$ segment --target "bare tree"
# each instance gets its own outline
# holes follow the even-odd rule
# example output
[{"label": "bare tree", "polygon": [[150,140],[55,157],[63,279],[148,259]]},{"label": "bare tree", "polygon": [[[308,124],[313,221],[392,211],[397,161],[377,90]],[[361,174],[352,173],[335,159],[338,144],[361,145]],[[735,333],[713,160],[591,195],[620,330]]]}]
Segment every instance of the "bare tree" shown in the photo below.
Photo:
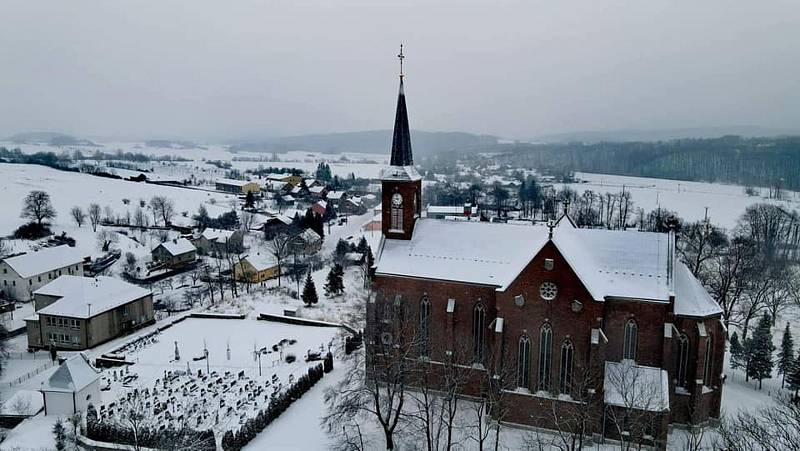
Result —
[{"label": "bare tree", "polygon": [[91,203],[88,209],[88,215],[93,231],[97,232],[97,227],[101,221],[101,208],[99,204]]},{"label": "bare tree", "polygon": [[748,287],[752,272],[755,266],[755,247],[749,237],[735,236],[726,246],[713,256],[706,284],[710,293],[722,309],[722,314],[726,329],[730,324]]},{"label": "bare tree", "polygon": [[274,257],[278,270],[278,286],[281,287],[281,278],[283,271],[283,263],[287,259],[291,252],[290,245],[292,238],[289,234],[281,232],[275,235],[275,236],[271,241],[267,243],[267,251]]},{"label": "bare tree", "polygon": [[681,231],[680,238],[678,244],[678,251],[682,259],[689,269],[692,274],[700,280],[705,280],[706,264],[720,251],[718,250],[727,244],[727,238],[723,231],[709,223],[708,219],[684,225]]},{"label": "bare tree", "polygon": [[100,231],[97,235],[97,241],[98,247],[101,251],[106,252],[109,250],[111,244],[118,242],[118,236],[116,232],[109,230],[105,229]]},{"label": "bare tree", "polygon": [[133,225],[140,228],[145,228],[148,224],[148,218],[144,211],[141,207],[137,207],[134,211],[133,218]]},{"label": "bare tree", "polygon": [[255,215],[251,212],[247,211],[243,211],[239,217],[240,225],[242,232],[248,232],[254,223],[255,221]]},{"label": "bare tree", "polygon": [[34,190],[29,193],[24,200],[23,207],[20,217],[34,220],[40,225],[44,220],[49,220],[56,217],[56,212],[52,204],[49,194],[44,191]]},{"label": "bare tree", "polygon": [[80,227],[85,223],[86,218],[86,214],[80,206],[74,206],[70,211],[70,213],[77,226]]},{"label": "bare tree", "polygon": [[164,196],[155,196],[148,202],[152,210],[153,210],[154,218],[157,216],[161,219],[164,226],[168,226],[174,214],[174,204],[172,200]]},{"label": "bare tree", "polygon": [[604,385],[606,399],[605,416],[613,428],[623,450],[629,450],[634,446],[640,448],[644,445],[648,445],[648,436],[657,441],[655,432],[660,418],[668,408],[668,400],[664,400],[660,379],[653,377],[648,377],[647,371],[636,365],[631,361],[627,360],[620,363],[614,363],[612,367],[606,366]]},{"label": "bare tree", "polygon": [[418,346],[414,339],[415,335],[404,306],[394,300],[381,300],[372,303],[367,307],[368,325],[366,336],[368,351],[360,350],[349,355],[347,375],[341,383],[326,392],[327,413],[323,420],[329,431],[341,436],[338,431],[341,426],[360,421],[376,421],[383,434],[385,449],[396,449],[396,432],[401,425],[401,419],[404,415],[404,407],[407,401],[406,391],[417,360]]},{"label": "bare tree", "polygon": [[771,405],[757,409],[741,409],[732,415],[723,417],[717,430],[718,437],[713,449],[723,449],[731,451],[766,450],[772,451],[789,450],[800,450],[800,404],[785,398],[775,405]]}]

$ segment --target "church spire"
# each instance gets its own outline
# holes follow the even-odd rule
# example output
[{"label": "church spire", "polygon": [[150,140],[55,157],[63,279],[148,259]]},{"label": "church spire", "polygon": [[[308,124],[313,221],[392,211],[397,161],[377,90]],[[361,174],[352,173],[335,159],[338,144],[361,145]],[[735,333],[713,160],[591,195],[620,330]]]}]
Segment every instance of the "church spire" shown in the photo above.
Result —
[{"label": "church spire", "polygon": [[403,82],[404,78],[403,65],[404,56],[402,43],[398,57],[400,64],[400,82],[393,136],[390,163],[391,166],[413,166],[413,161],[410,134]]}]

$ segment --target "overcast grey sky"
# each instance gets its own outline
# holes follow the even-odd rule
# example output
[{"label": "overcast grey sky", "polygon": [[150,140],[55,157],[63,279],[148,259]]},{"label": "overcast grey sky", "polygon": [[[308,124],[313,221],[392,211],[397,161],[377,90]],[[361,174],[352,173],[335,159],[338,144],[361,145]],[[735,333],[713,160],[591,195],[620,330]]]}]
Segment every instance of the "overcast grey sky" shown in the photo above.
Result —
[{"label": "overcast grey sky", "polygon": [[0,135],[33,130],[61,131],[91,137],[216,139],[391,128],[397,85],[397,52],[400,41],[406,43],[406,88],[412,128],[426,130],[460,130],[520,138],[567,131],[753,125],[776,128],[798,128],[800,113],[800,6],[797,1],[671,0],[626,1],[276,0],[84,0],[0,0]]}]

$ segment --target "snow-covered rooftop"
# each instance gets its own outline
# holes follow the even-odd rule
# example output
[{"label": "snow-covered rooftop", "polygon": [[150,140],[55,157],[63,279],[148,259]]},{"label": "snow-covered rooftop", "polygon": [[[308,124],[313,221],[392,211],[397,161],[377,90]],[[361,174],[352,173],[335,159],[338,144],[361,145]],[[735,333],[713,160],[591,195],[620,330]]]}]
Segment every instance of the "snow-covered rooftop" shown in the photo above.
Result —
[{"label": "snow-covered rooftop", "polygon": [[309,189],[310,192],[315,194],[319,194],[323,192],[325,189],[325,187],[320,185],[316,186],[314,186],[310,188]]},{"label": "snow-covered rooftop", "polygon": [[243,180],[239,180],[223,178],[221,178],[214,181],[218,184],[222,184],[225,185],[242,187],[249,184],[254,183],[253,181]]},{"label": "snow-covered rooftop", "polygon": [[65,360],[50,377],[47,383],[43,383],[42,391],[61,392],[78,392],[100,378],[99,373],[90,364],[85,354],[81,353]]},{"label": "snow-covered rooftop", "polygon": [[667,371],[659,368],[635,365],[632,361],[616,362],[607,362],[605,364],[604,387],[604,402],[609,405],[655,412],[669,411],[669,379]]},{"label": "snow-covered rooftop", "polygon": [[387,166],[381,171],[380,178],[382,180],[413,180],[411,181],[421,180],[422,178],[414,166]]},{"label": "snow-covered rooftop", "polygon": [[256,271],[261,271],[269,269],[277,266],[275,259],[272,255],[264,253],[257,253],[255,254],[248,255],[242,258],[251,264]]},{"label": "snow-covered rooftop", "polygon": [[676,315],[692,317],[704,317],[722,313],[722,309],[683,263],[678,261],[675,266],[675,280],[674,287],[676,300],[674,309]]},{"label": "snow-covered rooftop", "polygon": [[70,247],[66,245],[47,248],[38,251],[4,259],[7,264],[23,278],[31,277],[40,274],[65,267],[81,263],[84,257],[78,249]]},{"label": "snow-covered rooftop", "polygon": [[57,301],[41,309],[36,313],[86,319],[149,295],[151,291],[115,278],[105,276],[91,277],[84,277],[64,275],[33,292],[35,294],[59,297]]},{"label": "snow-covered rooftop", "polygon": [[[378,260],[377,273],[491,285],[505,290],[548,241],[548,228],[485,222],[458,222],[425,218],[417,221],[411,240],[385,239]],[[578,229],[562,226],[554,229],[552,241],[581,280],[594,299],[621,298],[667,301],[672,293],[668,277],[669,235],[656,233],[594,229]],[[719,313],[719,306],[685,268],[677,263],[675,277],[675,314],[689,316],[706,316]]]},{"label": "snow-covered rooftop", "polygon": [[184,254],[189,252],[196,251],[195,247],[188,239],[184,238],[178,238],[160,244],[159,247],[164,247],[171,255],[175,256]]},{"label": "snow-covered rooftop", "polygon": [[327,198],[331,200],[340,200],[344,193],[343,191],[331,191],[327,193]]},{"label": "snow-covered rooftop", "polygon": [[219,241],[224,242],[230,239],[230,238],[235,232],[235,231],[219,229],[210,228],[206,228],[201,235],[203,237],[210,241],[218,240]]}]

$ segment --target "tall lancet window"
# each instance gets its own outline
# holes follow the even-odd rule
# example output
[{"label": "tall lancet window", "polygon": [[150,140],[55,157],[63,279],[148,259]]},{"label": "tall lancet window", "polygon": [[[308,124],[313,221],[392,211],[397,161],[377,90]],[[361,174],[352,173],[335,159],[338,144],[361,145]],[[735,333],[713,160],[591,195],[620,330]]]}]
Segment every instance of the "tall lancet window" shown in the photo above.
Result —
[{"label": "tall lancet window", "polygon": [[689,341],[686,334],[681,334],[678,339],[678,349],[676,371],[676,385],[679,387],[686,388],[688,363],[689,345]]},{"label": "tall lancet window", "polygon": [[543,391],[549,391],[551,383],[552,351],[552,337],[553,333],[550,325],[546,323],[542,327],[540,331],[539,354],[539,371],[538,390]]},{"label": "tall lancet window", "polygon": [[419,315],[420,345],[420,356],[425,357],[430,357],[430,323],[431,319],[430,315],[431,311],[431,304],[427,296],[424,295],[420,303]]},{"label": "tall lancet window", "polygon": [[629,319],[625,326],[624,337],[623,359],[632,360],[636,360],[637,349],[638,329],[637,323],[633,319]]},{"label": "tall lancet window", "polygon": [[711,387],[712,383],[713,359],[713,336],[710,334],[708,334],[706,345],[706,349],[704,365],[704,379],[703,379],[705,387]]},{"label": "tall lancet window", "polygon": [[474,360],[475,363],[483,363],[485,347],[485,329],[486,331],[485,318],[486,314],[484,306],[480,303],[475,305],[473,313],[473,320]]},{"label": "tall lancet window", "polygon": [[391,208],[390,229],[392,230],[403,231],[403,198],[399,193],[395,193],[391,199]]},{"label": "tall lancet window", "polygon": [[517,365],[518,381],[517,383],[518,387],[528,389],[530,384],[530,340],[527,335],[523,335],[519,340],[518,347]]},{"label": "tall lancet window", "polygon": [[571,340],[565,340],[562,345],[561,350],[559,385],[561,394],[571,395],[573,363],[573,346]]}]

